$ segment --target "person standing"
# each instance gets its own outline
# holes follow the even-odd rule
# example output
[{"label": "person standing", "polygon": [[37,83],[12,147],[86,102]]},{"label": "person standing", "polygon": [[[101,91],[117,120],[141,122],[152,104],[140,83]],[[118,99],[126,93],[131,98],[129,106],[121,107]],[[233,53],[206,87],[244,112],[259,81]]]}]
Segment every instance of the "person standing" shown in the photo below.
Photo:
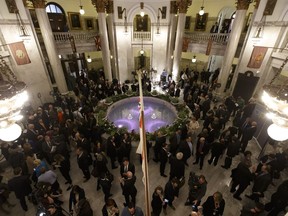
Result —
[{"label": "person standing", "polygon": [[135,205],[133,202],[130,202],[123,210],[121,214],[121,216],[144,216],[143,212],[141,208],[136,206]]},{"label": "person standing", "polygon": [[102,209],[102,216],[119,216],[119,210],[117,205],[114,199],[109,199],[107,200],[106,200],[105,204]]},{"label": "person standing", "polygon": [[239,140],[235,134],[232,138],[232,139],[228,144],[224,165],[221,165],[221,167],[225,169],[229,169],[232,163],[233,156],[234,158],[239,152],[241,144]]},{"label": "person standing", "polygon": [[75,207],[75,205],[80,201],[78,200],[85,199],[85,193],[84,189],[83,189],[79,186],[78,185],[74,185],[72,188],[71,193],[70,191],[69,202],[69,211],[72,216],[73,212],[73,208]]},{"label": "person standing", "polygon": [[164,194],[163,188],[161,186],[157,186],[154,191],[153,195],[152,196],[151,207],[152,205],[152,216],[160,216],[162,209],[162,208],[164,201],[163,192]]},{"label": "person standing", "polygon": [[72,180],[70,174],[69,175],[70,169],[70,160],[65,158],[65,157],[60,154],[56,154],[54,157],[54,161],[55,161],[53,165],[55,166],[53,167],[58,167],[60,171],[60,172],[65,179],[66,180],[65,184],[69,184],[67,191],[69,191],[72,187]]},{"label": "person standing", "polygon": [[115,138],[116,137],[112,136],[108,138],[107,145],[107,153],[108,157],[110,157],[111,164],[111,168],[114,169],[119,168],[115,165],[117,154],[117,147],[115,142]]},{"label": "person standing", "polygon": [[200,137],[197,143],[196,150],[196,161],[192,164],[198,164],[200,160],[200,169],[201,171],[203,166],[204,160],[204,158],[209,151],[209,147],[207,143],[206,144],[206,139],[204,137]]},{"label": "person standing", "polygon": [[176,155],[176,157],[171,156],[170,161],[170,179],[168,180],[172,180],[175,176],[178,180],[185,176],[185,164],[183,160],[183,154],[182,152],[178,152]]},{"label": "person standing", "polygon": [[[241,162],[240,162],[236,168],[232,170],[232,175],[231,173],[232,180],[232,184],[230,192],[235,194],[233,196],[233,197],[238,200],[242,200],[241,196],[240,198],[241,193],[245,190],[253,179],[253,174],[250,172],[249,167],[251,167],[251,161],[247,158],[246,158]],[[236,189],[237,186],[239,186],[237,190],[236,192]]]},{"label": "person standing", "polygon": [[111,195],[112,197],[112,194],[110,192],[112,186],[112,182],[107,175],[107,171],[106,173],[101,173],[99,177],[99,183],[105,196],[104,197],[104,201],[106,202]]},{"label": "person standing", "polygon": [[154,162],[158,162],[160,158],[159,159],[160,155],[160,152],[163,144],[166,143],[166,137],[162,135],[163,134],[159,131],[156,138],[154,148],[154,156],[153,160]]},{"label": "person standing", "polygon": [[79,167],[82,171],[85,179],[84,182],[84,183],[88,181],[90,179],[91,175],[89,169],[89,159],[88,154],[84,151],[82,147],[78,147],[76,151],[77,157],[77,162]]},{"label": "person standing", "polygon": [[245,152],[247,146],[249,141],[253,138],[253,136],[255,133],[257,129],[257,124],[254,120],[251,124],[251,126],[244,129],[241,141],[241,151],[244,152]]},{"label": "person standing", "polygon": [[214,196],[209,196],[206,201],[203,205],[203,216],[222,216],[224,211],[225,205],[225,201],[223,198],[222,194],[220,192],[216,192],[212,195]]},{"label": "person standing", "polygon": [[270,166],[264,164],[261,168],[261,172],[257,174],[256,175],[254,179],[254,184],[252,190],[252,194],[250,195],[244,195],[250,199],[255,200],[255,202],[259,202],[259,198],[262,197],[264,197],[264,193],[267,189],[271,182],[272,181],[270,171]]},{"label": "person standing", "polygon": [[165,204],[163,206],[163,211],[166,216],[167,213],[166,209],[167,207],[168,204],[173,210],[177,210],[176,209],[173,204],[174,199],[178,197],[179,193],[178,184],[178,180],[175,178],[166,183],[164,193],[164,200]]},{"label": "person standing", "polygon": [[213,161],[214,159],[214,166],[216,166],[218,162],[219,157],[222,155],[225,149],[225,142],[224,138],[221,138],[219,143],[219,140],[218,142],[216,141],[212,143],[211,152],[211,157],[208,161],[208,162],[210,165]]},{"label": "person standing", "polygon": [[197,209],[197,207],[201,204],[201,200],[204,196],[206,194],[207,186],[207,182],[205,176],[201,175],[199,177],[194,174],[196,173],[190,172],[189,181],[188,179],[189,190],[189,194],[187,199],[185,203],[186,206],[192,205],[193,206],[193,210]]},{"label": "person standing", "polygon": [[190,158],[193,153],[193,149],[192,138],[191,136],[188,136],[185,140],[181,142],[179,147],[178,152],[182,152],[183,154],[183,160],[186,166],[188,166],[187,160]]},{"label": "person standing", "polygon": [[162,147],[160,151],[160,175],[163,177],[167,177],[167,175],[165,173],[165,167],[168,160],[168,158],[170,153],[168,152],[167,145],[168,144],[164,143],[163,142]]},{"label": "person standing", "polygon": [[132,172],[133,175],[135,175],[135,165],[129,161],[127,157],[126,157],[122,159],[124,160],[123,161],[120,167],[120,174],[122,178],[127,178],[127,173],[128,171]]},{"label": "person standing", "polygon": [[8,182],[8,187],[10,191],[14,191],[16,197],[20,202],[21,206],[24,211],[28,211],[28,209],[25,198],[27,196],[32,193],[31,182],[29,179],[29,176],[23,175],[22,174],[22,170],[20,167],[16,167],[13,172],[15,176],[11,179]]},{"label": "person standing", "polygon": [[[120,182],[122,190],[122,194],[124,195],[125,199],[124,207],[125,206],[127,206],[130,201],[130,199],[135,205],[136,201],[137,190],[135,186],[136,180],[136,176],[134,176],[132,172],[128,171],[126,174],[127,179],[123,178],[120,178]],[[131,196],[131,199],[130,198]]]}]

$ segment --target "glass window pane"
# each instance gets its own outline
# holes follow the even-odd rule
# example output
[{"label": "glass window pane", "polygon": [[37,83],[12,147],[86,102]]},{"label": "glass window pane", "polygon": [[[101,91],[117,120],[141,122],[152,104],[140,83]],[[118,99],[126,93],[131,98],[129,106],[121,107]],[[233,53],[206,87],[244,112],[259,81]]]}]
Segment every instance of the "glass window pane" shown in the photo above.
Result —
[{"label": "glass window pane", "polygon": [[50,5],[47,5],[46,8],[46,12],[49,13],[51,12]]},{"label": "glass window pane", "polygon": [[51,7],[51,11],[52,13],[56,13],[56,6],[54,5],[50,5]]}]

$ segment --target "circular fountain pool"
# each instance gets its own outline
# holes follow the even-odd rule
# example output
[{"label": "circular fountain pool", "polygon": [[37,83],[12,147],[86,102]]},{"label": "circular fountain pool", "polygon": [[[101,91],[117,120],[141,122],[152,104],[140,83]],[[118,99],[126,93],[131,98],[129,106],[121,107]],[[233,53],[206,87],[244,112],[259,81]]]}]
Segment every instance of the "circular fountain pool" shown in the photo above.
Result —
[{"label": "circular fountain pool", "polygon": [[[163,100],[157,98],[151,97],[144,97],[144,116],[145,128],[146,132],[153,132],[157,130],[162,127],[172,124],[177,117],[177,112],[175,107],[169,103]],[[130,133],[133,129],[135,132],[139,132],[139,110],[138,106],[139,102],[139,97],[130,97],[132,98],[127,98],[119,101],[115,103],[108,108],[107,115],[107,119],[112,122],[113,122],[116,127],[120,128],[125,127]]]}]

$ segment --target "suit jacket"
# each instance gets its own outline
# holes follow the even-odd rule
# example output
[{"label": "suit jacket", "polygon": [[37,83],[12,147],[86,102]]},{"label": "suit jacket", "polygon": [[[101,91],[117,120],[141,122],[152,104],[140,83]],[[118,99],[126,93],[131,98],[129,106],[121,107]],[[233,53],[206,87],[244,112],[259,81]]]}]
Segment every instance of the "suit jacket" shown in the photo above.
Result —
[{"label": "suit jacket", "polygon": [[88,154],[85,152],[84,151],[80,157],[79,156],[78,154],[77,157],[77,162],[80,169],[89,169],[89,161]]},{"label": "suit jacket", "polygon": [[270,173],[259,173],[259,175],[255,177],[254,182],[254,184],[252,190],[253,192],[257,192],[264,193],[267,189],[271,182],[271,177]]},{"label": "suit jacket", "polygon": [[224,199],[221,200],[219,204],[219,207],[217,208],[215,208],[215,204],[213,196],[209,196],[206,201],[203,205],[203,215],[206,216],[213,216],[211,215],[219,216],[223,215],[225,204],[225,203]]},{"label": "suit jacket", "polygon": [[10,191],[14,191],[16,197],[19,199],[28,195],[32,192],[32,189],[30,185],[31,181],[30,182],[29,176],[25,175],[26,176],[17,176],[8,181],[8,186]]},{"label": "suit jacket", "polygon": [[178,187],[175,188],[174,189],[172,184],[171,181],[168,181],[165,186],[164,194],[164,198],[166,199],[170,202],[172,202],[173,201],[175,196],[178,197],[179,193],[179,191]]},{"label": "suit jacket", "polygon": [[122,182],[121,185],[122,189],[122,193],[125,197],[125,195],[136,196],[137,192],[137,190],[135,186],[136,178],[136,176],[134,176],[130,179],[125,179],[123,184]]},{"label": "suit jacket", "polygon": [[253,176],[249,169],[244,163],[240,162],[237,167],[233,170],[232,171],[232,180],[238,182],[244,186],[248,186],[253,179]]},{"label": "suit jacket", "polygon": [[186,140],[184,141],[182,141],[179,146],[178,152],[182,152],[183,154],[183,160],[185,161],[190,157],[192,153],[188,144]]},{"label": "suit jacket", "polygon": [[244,129],[242,138],[241,142],[249,141],[250,140],[254,137],[253,136],[257,129],[257,127],[251,127],[253,126],[249,127],[245,129]]},{"label": "suit jacket", "polygon": [[120,169],[120,174],[123,178],[124,177],[123,174],[124,173],[128,172],[129,171],[133,173],[134,176],[135,172],[135,165],[133,163],[129,162],[128,166],[128,170],[126,172],[124,171],[125,167],[123,163],[121,164]]},{"label": "suit jacket", "polygon": [[185,176],[185,164],[183,160],[178,160],[177,158],[173,157],[171,157],[170,162],[170,178],[172,179],[173,177],[177,177],[177,179],[179,179],[184,176]]},{"label": "suit jacket", "polygon": [[160,162],[162,163],[166,163],[168,160],[168,151],[166,150],[162,147],[160,151]]}]

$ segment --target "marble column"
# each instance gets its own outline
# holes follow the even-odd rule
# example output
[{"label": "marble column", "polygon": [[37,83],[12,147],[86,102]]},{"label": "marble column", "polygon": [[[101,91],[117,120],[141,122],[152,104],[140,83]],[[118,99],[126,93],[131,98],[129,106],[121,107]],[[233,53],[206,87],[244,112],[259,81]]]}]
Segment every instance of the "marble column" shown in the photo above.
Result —
[{"label": "marble column", "polygon": [[54,38],[52,30],[50,24],[48,16],[45,9],[45,5],[46,1],[44,0],[30,0],[33,4],[39,24],[41,31],[41,32],[50,64],[52,68],[53,72],[56,82],[57,87],[60,93],[67,92],[68,90],[65,78],[61,64],[61,62],[58,56],[57,49]]},{"label": "marble column", "polygon": [[258,9],[260,2],[260,0],[255,0],[255,8],[253,12],[253,14],[251,20],[250,26],[248,28],[246,35],[245,40],[242,47],[243,47],[240,54],[238,62],[239,62],[235,70],[235,71],[231,84],[230,89],[233,89],[232,91],[233,93],[234,89],[236,83],[239,72],[239,67],[243,59],[243,57],[247,44],[249,38],[254,36],[250,36],[255,32],[250,30],[252,30],[252,25],[255,20],[255,19]]},{"label": "marble column", "polygon": [[[175,44],[175,38],[176,34],[175,33],[177,25],[177,16],[176,16],[178,7],[177,9],[176,1],[171,1],[170,4],[170,15],[169,28],[169,32],[167,44],[166,63],[166,69],[169,75],[170,74],[172,73],[172,64],[174,56],[173,55],[173,52]],[[173,57],[172,59],[172,55]]]},{"label": "marble column", "polygon": [[110,52],[109,45],[107,29],[106,22],[106,17],[105,10],[108,4],[108,0],[91,0],[93,5],[96,7],[96,10],[98,14],[98,21],[100,37],[101,41],[102,59],[103,61],[105,78],[109,80],[110,81],[112,81],[111,64]]},{"label": "marble column", "polygon": [[117,61],[118,58],[117,53],[116,39],[115,32],[114,19],[114,15],[113,0],[109,0],[108,3],[107,9],[106,9],[108,14],[107,18],[109,41],[110,46],[111,60],[112,76],[113,78],[117,78],[119,81],[119,73]]},{"label": "marble column", "polygon": [[173,80],[178,80],[179,76],[180,64],[182,51],[183,37],[184,36],[185,18],[187,12],[188,6],[190,6],[192,4],[192,0],[177,0],[176,2],[177,8],[178,6],[179,12],[178,19],[176,36],[175,45],[174,55],[173,62],[173,67],[172,76]]},{"label": "marble column", "polygon": [[231,68],[233,61],[237,48],[242,31],[244,26],[246,15],[246,13],[250,3],[246,0],[238,0],[237,3],[237,9],[234,20],[232,29],[229,35],[229,38],[226,49],[223,59],[222,65],[218,79],[219,80],[217,81],[221,83],[221,87],[216,91],[220,94],[224,92],[225,86],[229,75],[231,70]]}]

